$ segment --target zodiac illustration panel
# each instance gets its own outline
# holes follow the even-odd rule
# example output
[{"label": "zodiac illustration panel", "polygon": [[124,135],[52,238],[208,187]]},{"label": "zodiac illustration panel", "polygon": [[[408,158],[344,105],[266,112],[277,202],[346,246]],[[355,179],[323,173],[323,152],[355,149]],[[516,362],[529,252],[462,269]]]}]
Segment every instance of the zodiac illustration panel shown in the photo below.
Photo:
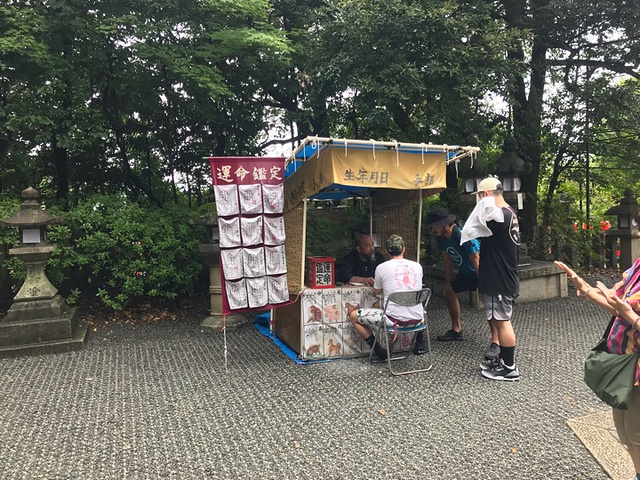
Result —
[{"label": "zodiac illustration panel", "polygon": [[324,355],[326,358],[339,357],[343,356],[342,339],[342,330],[339,323],[334,325],[326,325],[322,326],[324,339]]},{"label": "zodiac illustration panel", "polygon": [[316,323],[322,323],[322,291],[318,290],[313,290],[307,289],[302,292],[301,297],[301,317],[304,325]]},{"label": "zodiac illustration panel", "polygon": [[366,344],[358,334],[351,323],[341,323],[338,327],[342,332],[342,338],[343,356],[361,356],[364,352],[362,347]]},{"label": "zodiac illustration panel", "polygon": [[374,293],[373,287],[366,287],[362,289],[362,308],[382,308],[380,302],[379,296]]},{"label": "zodiac illustration panel", "polygon": [[343,317],[346,321],[348,319],[347,312],[349,307],[362,308],[363,304],[363,289],[358,287],[347,287],[342,289],[342,311]]},{"label": "zodiac illustration panel", "polygon": [[342,304],[341,299],[341,289],[335,288],[331,289],[322,289],[323,315],[323,323],[335,323],[344,321],[341,309]]},{"label": "zodiac illustration panel", "polygon": [[324,357],[323,340],[324,339],[323,330],[320,324],[313,324],[304,326],[304,342],[302,355],[304,359],[319,359]]}]

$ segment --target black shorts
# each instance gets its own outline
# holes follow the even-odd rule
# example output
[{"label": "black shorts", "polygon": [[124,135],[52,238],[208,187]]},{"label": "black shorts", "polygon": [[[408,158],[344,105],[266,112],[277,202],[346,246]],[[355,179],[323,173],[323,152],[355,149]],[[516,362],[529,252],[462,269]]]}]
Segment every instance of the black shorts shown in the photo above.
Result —
[{"label": "black shorts", "polygon": [[451,284],[452,290],[456,293],[467,291],[473,291],[477,290],[478,286],[478,279],[470,279],[462,274],[463,273],[458,272],[454,279],[452,280]]}]

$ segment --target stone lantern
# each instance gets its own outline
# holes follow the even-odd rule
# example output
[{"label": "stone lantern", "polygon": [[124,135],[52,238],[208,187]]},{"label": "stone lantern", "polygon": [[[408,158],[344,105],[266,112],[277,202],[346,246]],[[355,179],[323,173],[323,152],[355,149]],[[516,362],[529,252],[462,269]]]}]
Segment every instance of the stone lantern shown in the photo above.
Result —
[{"label": "stone lantern", "polygon": [[[622,270],[627,270],[640,255],[640,239],[638,236],[638,226],[633,224],[633,220],[640,210],[640,207],[631,189],[625,189],[623,198],[618,205],[612,207],[603,214],[606,215],[617,215],[617,229],[610,229],[607,233],[611,238],[620,238],[620,253],[619,268]],[[613,248],[614,253],[616,248]]]},{"label": "stone lantern", "polygon": [[202,259],[209,268],[209,279],[210,309],[209,316],[204,319],[201,323],[201,328],[214,331],[220,331],[225,324],[227,328],[235,328],[245,324],[249,321],[246,316],[241,314],[235,314],[227,315],[225,320],[223,315],[222,302],[221,273],[219,255],[220,251],[219,242],[219,233],[216,213],[208,212],[193,223],[204,225],[206,229],[206,243],[200,243],[198,246],[199,253]]},{"label": "stone lantern", "polygon": [[48,225],[63,223],[62,217],[54,217],[42,209],[37,199],[39,195],[35,189],[29,187],[22,192],[20,209],[9,218],[0,220],[0,226],[17,227],[20,235],[20,246],[9,250],[9,254],[14,256],[24,262],[26,269],[26,275],[23,285],[13,299],[13,303],[4,319],[0,323],[0,356],[15,356],[25,353],[52,353],[82,349],[89,328],[86,323],[77,321],[76,309],[68,306],[48,279],[45,272],[45,264],[57,246],[48,244],[46,230]]},{"label": "stone lantern", "polygon": [[523,208],[523,195],[520,191],[521,187],[521,176],[530,173],[532,169],[531,163],[526,162],[516,154],[517,146],[515,138],[511,136],[506,136],[503,147],[503,153],[496,161],[496,168],[495,173],[500,179],[503,186],[503,193],[506,200],[513,206],[517,206],[518,210]]},{"label": "stone lantern", "polygon": [[[479,152],[475,158],[469,157],[463,160],[457,168],[461,179],[461,185],[462,193],[468,194],[477,190],[477,186],[479,183],[489,172],[486,161],[482,152]],[[471,135],[466,138],[467,145],[475,147],[479,146],[478,138],[474,135]],[[472,209],[475,204],[475,200],[471,206],[471,207]]]},{"label": "stone lantern", "polygon": [[[517,146],[515,138],[509,135],[505,139],[503,147],[503,152],[496,161],[494,175],[501,181],[503,188],[503,197],[507,203],[518,210],[522,210],[524,206],[524,194],[520,192],[521,186],[521,177],[531,172],[532,166],[530,162],[526,162],[516,154]],[[465,206],[470,214],[479,199],[474,195],[469,195],[476,190],[479,183],[487,174],[478,177],[478,172],[486,173],[486,167],[483,163],[479,163],[474,177],[463,181],[463,193],[466,194],[461,196],[461,204]],[[519,267],[527,266],[531,265],[532,260],[527,251],[526,245],[520,245]]]}]

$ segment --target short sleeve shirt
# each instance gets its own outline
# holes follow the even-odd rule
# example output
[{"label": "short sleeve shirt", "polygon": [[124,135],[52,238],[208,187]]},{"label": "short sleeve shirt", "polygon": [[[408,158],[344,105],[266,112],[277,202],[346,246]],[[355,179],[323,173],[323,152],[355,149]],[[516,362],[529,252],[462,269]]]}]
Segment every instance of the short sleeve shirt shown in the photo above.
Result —
[{"label": "short sleeve shirt", "polygon": [[493,295],[498,294],[518,296],[519,292],[519,280],[517,268],[518,263],[520,240],[520,233],[517,217],[511,208],[503,207],[504,222],[488,221],[487,226],[492,232],[491,236],[481,238],[480,273],[478,287],[479,293]]},{"label": "short sleeve shirt", "polygon": [[[638,349],[638,343],[640,339],[640,333],[622,318],[616,317],[608,337],[607,342],[608,352],[616,354],[634,354]],[[624,282],[617,289],[617,296],[634,305],[634,312],[639,313],[638,303],[640,299],[640,259],[637,259],[632,266],[623,275]],[[635,386],[640,386],[640,358],[635,373]]]},{"label": "short sleeve shirt", "polygon": [[475,239],[468,241],[461,245],[460,243],[461,237],[461,233],[459,227],[454,227],[452,231],[452,235],[450,239],[445,238],[444,236],[437,239],[437,245],[439,250],[447,253],[451,259],[454,266],[467,278],[475,280],[478,278],[475,268],[469,257],[480,250],[480,243]]},{"label": "short sleeve shirt", "polygon": [[[384,296],[394,292],[405,291],[413,291],[422,289],[423,273],[422,265],[414,261],[406,259],[394,259],[386,262],[378,266],[375,273],[374,284],[374,289],[382,289]],[[390,303],[387,310],[387,315],[400,320],[411,320],[423,318],[423,310],[422,305],[418,305],[410,307],[401,306]]]}]

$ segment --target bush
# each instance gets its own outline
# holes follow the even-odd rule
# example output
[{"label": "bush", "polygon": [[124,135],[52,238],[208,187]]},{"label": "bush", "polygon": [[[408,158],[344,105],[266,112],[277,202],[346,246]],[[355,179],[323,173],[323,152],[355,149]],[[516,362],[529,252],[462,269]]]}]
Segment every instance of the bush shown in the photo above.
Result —
[{"label": "bush", "polygon": [[597,233],[592,230],[583,230],[582,225],[582,212],[577,208],[554,199],[549,208],[549,224],[539,228],[530,247],[530,252],[533,258],[549,261],[559,260],[569,263],[575,268],[588,266],[598,253],[593,249],[594,240],[597,240]]},{"label": "bush", "polygon": [[54,285],[62,286],[73,295],[77,295],[77,289],[97,294],[104,304],[115,309],[122,309],[130,300],[143,296],[172,298],[191,291],[203,267],[197,248],[199,241],[204,238],[204,226],[189,225],[186,221],[191,212],[183,207],[169,205],[162,208],[143,207],[120,196],[98,196],[92,197],[66,213],[64,225],[49,227],[49,242],[59,245],[48,263],[48,276]]}]

